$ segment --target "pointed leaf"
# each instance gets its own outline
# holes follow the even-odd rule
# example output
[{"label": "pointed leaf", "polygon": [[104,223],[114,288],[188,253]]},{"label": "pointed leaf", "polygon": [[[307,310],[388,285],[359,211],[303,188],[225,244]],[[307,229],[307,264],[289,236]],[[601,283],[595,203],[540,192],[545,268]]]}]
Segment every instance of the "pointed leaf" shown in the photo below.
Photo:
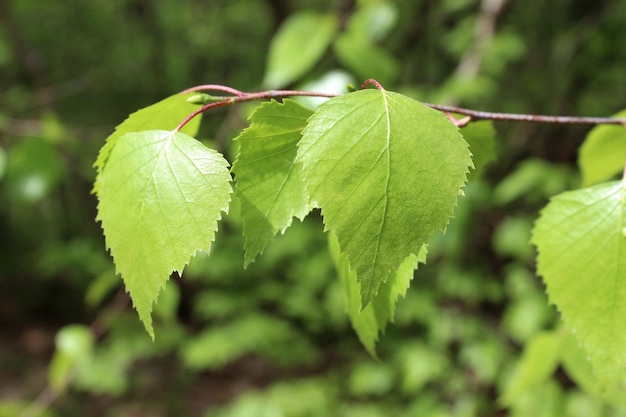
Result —
[{"label": "pointed leaf", "polygon": [[553,198],[542,211],[534,229],[532,241],[538,248],[538,271],[544,278],[549,297],[561,312],[564,322],[574,333],[589,357],[599,381],[604,387],[621,382],[625,375],[626,353],[626,302],[626,238],[624,234],[624,208],[625,190],[621,182],[609,182],[585,189],[562,193]]},{"label": "pointed leaf", "polygon": [[[127,133],[137,132],[160,129],[165,130],[172,130],[178,126],[186,117],[200,106],[187,102],[187,98],[192,97],[195,93],[173,95],[147,107],[141,109],[129,115],[127,119],[116,127],[115,131],[107,138],[105,144],[101,149],[94,165],[97,171],[93,192],[97,194],[100,186],[100,176],[108,160],[111,151],[115,146],[119,137]],[[195,117],[186,124],[180,131],[194,137],[197,132],[201,121],[200,117]]]},{"label": "pointed leaf", "polygon": [[[578,163],[583,175],[583,186],[589,186],[601,182],[613,179],[617,175],[624,169],[624,161],[626,157],[626,130],[623,126],[609,125],[602,125],[596,127],[590,131],[580,149]],[[613,116],[617,118],[626,117],[626,110],[625,110]]]},{"label": "pointed leaf", "polygon": [[427,246],[423,247],[418,256],[412,254],[407,257],[396,272],[390,276],[388,280],[380,286],[379,291],[368,306],[361,310],[360,286],[356,278],[356,274],[350,271],[347,259],[339,250],[339,246],[336,236],[330,232],[329,237],[329,248],[344,290],[344,298],[347,310],[352,326],[361,342],[370,354],[375,357],[376,355],[375,345],[379,338],[379,334],[384,332],[388,321],[392,321],[394,316],[397,301],[400,296],[404,297],[419,263],[425,263],[427,251]]},{"label": "pointed leaf", "polygon": [[142,321],[152,337],[151,315],[152,305],[172,272],[181,272],[192,256],[199,250],[209,250],[222,211],[227,211],[230,195],[230,177],[227,161],[219,154],[183,133],[166,131],[149,131],[138,133],[129,133],[118,138],[117,144],[111,151],[106,169],[102,173],[99,193],[98,220],[102,223],[107,245]]},{"label": "pointed leaf", "polygon": [[435,230],[443,230],[449,221],[471,162],[468,146],[452,123],[442,114],[398,93],[375,90],[363,90],[326,101],[310,119],[299,145],[297,161],[303,162],[306,183],[312,200],[321,207],[326,227],[337,235],[341,251],[347,256],[351,271],[355,271],[361,287],[361,301],[364,307],[373,299],[380,285],[412,254],[417,255]]},{"label": "pointed leaf", "polygon": [[268,62],[263,85],[269,88],[280,88],[296,80],[312,68],[322,56],[328,47],[338,28],[337,18],[331,14],[323,14],[312,12],[300,12],[290,16],[283,24],[272,40],[268,56]]},{"label": "pointed leaf", "polygon": [[297,144],[301,137],[301,132],[312,112],[290,100],[285,100],[283,104],[274,101],[261,104],[250,116],[251,125],[236,138],[239,143],[239,152],[232,169],[236,179],[236,194],[241,200],[241,212],[243,217],[245,244],[245,266],[252,262],[257,255],[262,252],[267,243],[279,232],[283,232],[291,223],[294,216],[303,219],[309,212],[308,196],[304,184],[301,164],[295,164]]}]

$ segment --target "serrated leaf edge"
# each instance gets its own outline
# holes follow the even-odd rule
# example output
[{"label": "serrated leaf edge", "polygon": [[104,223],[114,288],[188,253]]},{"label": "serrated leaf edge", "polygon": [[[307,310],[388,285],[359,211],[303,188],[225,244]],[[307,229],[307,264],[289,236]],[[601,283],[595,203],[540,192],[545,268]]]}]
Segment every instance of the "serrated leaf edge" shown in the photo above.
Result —
[{"label": "serrated leaf edge", "polygon": [[[277,228],[270,224],[272,232],[272,238],[267,241],[263,248],[253,255],[249,255],[248,248],[245,249],[244,262],[244,269],[254,262],[258,256],[262,255],[265,248],[271,241],[275,239],[278,233],[284,234],[287,229],[293,224],[293,219],[296,218],[302,221],[306,218],[311,211],[313,207],[311,203],[310,196],[306,183],[303,183],[303,190],[307,197],[308,202],[305,208],[305,214],[301,216],[297,214],[292,215],[285,226],[281,228]],[[236,142],[240,140],[241,136],[251,129],[254,123],[259,123],[253,121],[255,115],[267,107],[274,105],[284,107],[287,102],[292,102],[298,105],[295,101],[287,99],[282,102],[280,102],[273,99],[262,103],[254,109],[247,119],[252,123],[247,127],[238,135],[232,140]],[[285,184],[297,165],[301,164],[294,159],[289,167],[289,171],[276,194],[272,207],[279,195],[283,190]],[[238,150],[235,160],[230,168],[231,174],[234,174],[236,179],[236,172],[238,163],[241,153],[241,146]],[[244,220],[243,225],[244,239],[247,241],[249,235],[245,230],[249,228],[247,224]],[[267,213],[263,213],[265,224],[269,223]],[[234,193],[237,198],[237,182],[235,178],[235,188]],[[298,131],[301,140],[303,128]]]},{"label": "serrated leaf edge", "polygon": [[[206,248],[197,248],[193,249],[187,259],[182,265],[172,268],[168,276],[158,287],[158,291],[154,297],[149,297],[149,307],[145,318],[143,313],[138,309],[126,284],[126,278],[115,262],[115,257],[111,251],[111,246],[108,241],[108,237],[100,216],[100,201],[98,202],[96,220],[100,222],[103,234],[105,238],[105,246],[113,259],[114,263],[115,274],[121,277],[125,285],[125,291],[131,299],[134,308],[148,333],[153,341],[155,340],[154,330],[152,324],[152,313],[154,310],[154,306],[158,300],[160,294],[167,284],[173,273],[181,275],[185,268],[198,253],[202,251],[209,253],[212,246],[216,239],[217,232],[219,229],[219,224],[223,219],[222,213],[228,214],[230,203],[232,202],[233,188],[231,179],[228,191],[228,198],[224,207],[219,210],[218,216],[215,220],[215,227],[211,234],[211,238]],[[222,157],[226,163],[225,169],[229,169],[230,165],[228,161],[221,152],[216,152],[216,154]],[[143,131],[139,132],[127,132],[116,138],[116,141],[128,134],[140,133],[144,133],[149,131]],[[170,138],[178,131],[169,131]],[[113,150],[113,146],[109,151],[108,159]]]},{"label": "serrated leaf edge", "polygon": [[[539,258],[542,252],[536,239],[536,230],[537,224],[554,199],[564,194],[579,192],[618,181],[608,181],[600,183],[593,184],[581,189],[562,192],[550,198],[550,200],[540,211],[532,230],[530,243],[537,249],[537,274],[541,276],[543,282],[546,287],[546,294],[550,305],[554,307],[563,323],[565,330],[571,333],[575,341],[583,352],[591,365],[593,370],[594,376],[597,376],[597,369],[592,356],[589,352],[589,348],[583,337],[581,338],[578,327],[573,325],[568,318],[567,320],[561,308],[550,293],[547,288],[546,278],[544,274],[540,272],[541,268]],[[626,229],[624,226],[626,220],[624,211],[626,207],[626,176],[621,180],[620,217],[620,223],[619,227],[626,240]],[[598,380],[601,392],[605,392],[607,388],[606,382]]]},{"label": "serrated leaf edge", "polygon": [[[463,182],[458,186],[458,196],[463,196],[464,196],[464,189],[467,185],[471,171],[474,167],[473,156],[469,143],[465,139],[460,128],[455,125],[459,138],[462,139],[469,154],[470,159],[470,163],[465,169]],[[458,197],[457,197],[448,215],[445,224],[432,230],[426,238],[422,247],[427,244],[437,231],[445,233],[450,222],[454,217],[455,210],[458,205]],[[304,170],[305,187],[310,199],[311,210],[315,208],[319,208],[321,212],[324,226],[324,232],[335,232],[328,228],[324,208],[317,202],[313,200],[306,184],[308,183],[307,170]],[[419,250],[418,253],[411,252],[400,262],[393,268],[386,271],[386,277],[379,284],[374,292],[369,297],[370,300],[378,294],[378,289],[382,283],[386,282],[391,274],[397,272],[405,259],[412,255],[419,258]],[[385,102],[385,113],[387,120],[387,141],[386,150],[389,151],[390,139],[390,124],[389,107],[387,99],[387,90],[382,89],[381,92]],[[340,241],[338,239],[339,252],[346,257],[348,268],[350,273],[357,273],[352,265],[349,258],[345,254]],[[371,301],[366,301],[362,292],[361,311],[369,305]],[[318,113],[319,109],[308,118],[303,133],[308,127],[309,121]],[[357,275],[357,281],[361,286],[362,278]],[[387,182],[386,188],[388,189],[389,173],[386,180]],[[333,97],[323,104],[323,105],[333,100]],[[414,100],[421,105],[427,107],[421,102]],[[303,165],[307,165],[304,161],[300,161]],[[301,149],[299,145],[299,141],[297,149]]]}]

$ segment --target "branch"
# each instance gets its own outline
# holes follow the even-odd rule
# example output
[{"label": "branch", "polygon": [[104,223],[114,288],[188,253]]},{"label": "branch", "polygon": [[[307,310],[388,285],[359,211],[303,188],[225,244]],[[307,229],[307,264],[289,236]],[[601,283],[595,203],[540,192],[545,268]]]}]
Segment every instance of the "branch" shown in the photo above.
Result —
[{"label": "branch", "polygon": [[192,96],[188,101],[201,105],[203,98],[208,102],[185,118],[176,128],[175,131],[179,131],[192,119],[198,115],[210,109],[243,102],[266,99],[279,99],[298,96],[331,98],[339,96],[341,94],[330,93],[314,92],[295,90],[270,90],[252,93],[247,93],[224,86],[214,85],[208,85],[204,86],[198,86],[185,90],[180,94],[196,91],[213,91],[232,92],[234,96],[216,96],[204,95]]},{"label": "branch", "polygon": [[[422,102],[422,104],[444,113],[457,126],[462,127],[474,121],[487,120],[505,122],[515,122],[561,124],[599,125],[608,124],[626,126],[626,118],[590,117],[562,116],[506,113],[479,111],[460,107],[434,104]],[[190,97],[189,101],[196,104],[203,104],[200,108],[193,112],[180,123],[175,130],[178,131],[196,116],[210,109],[255,100],[280,99],[299,96],[331,98],[339,96],[342,94],[294,90],[270,90],[250,93],[240,91],[230,87],[219,85],[210,84],[190,88],[180,93],[211,91],[218,91],[233,94],[229,96],[214,96],[206,94],[200,94]],[[362,84],[361,89],[371,85],[380,90],[385,91],[380,83],[372,79],[368,79]],[[451,114],[459,114],[467,117],[457,120]]]},{"label": "branch", "polygon": [[538,123],[561,124],[574,124],[591,125],[610,124],[626,126],[626,118],[588,117],[564,116],[539,115],[527,114],[506,113],[479,111],[459,107],[425,103],[421,103],[427,106],[446,113],[454,113],[469,116],[471,120],[468,123],[472,121],[485,120],[508,122],[521,122]]}]

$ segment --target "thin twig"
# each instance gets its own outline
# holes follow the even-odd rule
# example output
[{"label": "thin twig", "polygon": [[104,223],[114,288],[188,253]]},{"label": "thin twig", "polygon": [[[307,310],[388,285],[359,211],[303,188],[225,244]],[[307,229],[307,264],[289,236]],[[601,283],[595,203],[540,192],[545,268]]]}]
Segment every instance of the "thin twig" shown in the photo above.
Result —
[{"label": "thin twig", "polygon": [[522,122],[539,123],[562,124],[571,124],[594,125],[607,124],[622,125],[626,127],[626,118],[587,117],[542,115],[524,114],[508,113],[490,112],[473,110],[454,106],[450,106],[427,103],[423,104],[434,109],[448,113],[454,113],[472,117],[472,121],[485,120],[508,122]]},{"label": "thin twig", "polygon": [[191,92],[208,91],[219,91],[224,92],[238,96],[242,96],[247,94],[243,92],[227,86],[212,84],[205,85],[201,85],[192,87],[185,90],[180,93],[183,94]]},{"label": "thin twig", "polygon": [[[506,113],[479,111],[460,107],[427,103],[423,102],[424,105],[448,114],[452,113],[469,116],[454,122],[460,128],[474,121],[485,120],[504,122],[517,122],[563,124],[599,125],[604,124],[621,125],[626,127],[626,118],[590,117],[562,116]],[[189,88],[183,92],[210,90],[221,91],[234,94],[232,96],[212,97],[212,101],[196,110],[181,122],[175,130],[178,131],[194,117],[210,109],[242,102],[267,99],[279,99],[298,96],[333,98],[342,94],[294,90],[271,90],[249,93],[218,85],[206,85]],[[373,79],[368,79],[361,85],[362,89],[372,85],[381,91],[385,91],[381,84]]]},{"label": "thin twig", "polygon": [[[340,95],[333,93],[314,92],[295,90],[269,90],[265,91],[250,93],[238,92],[241,93],[230,97],[212,97],[212,101],[196,110],[184,119],[174,130],[179,131],[192,119],[198,115],[210,109],[233,104],[257,100],[270,99],[279,99],[298,96],[332,98]],[[182,92],[198,91],[193,87]]]}]

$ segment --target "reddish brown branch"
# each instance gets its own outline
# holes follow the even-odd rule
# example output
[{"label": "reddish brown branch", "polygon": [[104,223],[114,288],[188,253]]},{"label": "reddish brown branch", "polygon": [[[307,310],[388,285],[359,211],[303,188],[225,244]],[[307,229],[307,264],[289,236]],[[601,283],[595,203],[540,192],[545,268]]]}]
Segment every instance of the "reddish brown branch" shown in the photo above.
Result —
[{"label": "reddish brown branch", "polygon": [[[478,120],[487,120],[505,122],[518,122],[564,124],[575,124],[592,125],[609,124],[626,126],[626,118],[587,117],[520,114],[478,111],[454,106],[450,106],[427,103],[422,104],[445,113],[452,122],[461,127]],[[176,129],[178,131],[194,117],[210,109],[241,102],[268,99],[278,99],[299,96],[333,98],[341,94],[293,90],[272,90],[250,93],[244,92],[225,86],[211,84],[192,87],[182,92],[206,91],[208,90],[225,92],[233,95],[231,96],[211,97],[211,102],[199,108],[182,121]],[[361,85],[361,89],[365,89],[368,85],[372,85],[381,91],[385,91],[381,84],[373,79],[368,79]],[[457,114],[467,116],[457,121],[451,114]]]},{"label": "reddish brown branch", "polygon": [[434,109],[442,111],[446,113],[453,113],[468,116],[474,121],[483,120],[510,122],[550,123],[551,124],[583,124],[590,125],[609,124],[622,125],[626,127],[626,118],[585,117],[540,115],[507,113],[489,112],[467,109],[459,107],[442,105],[427,103],[423,104]]},{"label": "reddish brown branch", "polygon": [[235,95],[236,96],[242,96],[247,94],[243,92],[227,86],[212,84],[205,85],[201,85],[192,87],[185,90],[180,93],[183,94],[191,92],[208,91],[219,91]]}]

